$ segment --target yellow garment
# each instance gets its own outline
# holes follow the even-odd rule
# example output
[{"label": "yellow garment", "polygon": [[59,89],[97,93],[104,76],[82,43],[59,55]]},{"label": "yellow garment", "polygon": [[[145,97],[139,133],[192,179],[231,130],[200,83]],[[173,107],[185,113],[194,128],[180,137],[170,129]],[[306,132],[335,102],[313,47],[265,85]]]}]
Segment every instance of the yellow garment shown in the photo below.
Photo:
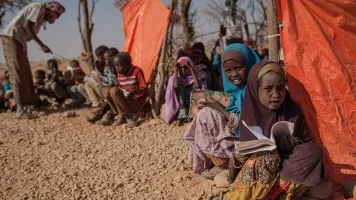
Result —
[{"label": "yellow garment", "polygon": [[285,78],[286,74],[284,70],[279,64],[275,63],[270,63],[268,64],[267,64],[259,71],[258,76],[258,80],[264,75],[269,72],[272,71],[277,73],[281,75]]},{"label": "yellow garment", "polygon": [[241,189],[236,189],[235,191],[229,192],[228,193],[224,195],[224,199],[229,200],[237,200],[258,199],[262,199],[266,197],[273,186],[273,184],[271,184],[265,185],[258,182],[255,182],[245,186]]},{"label": "yellow garment", "polygon": [[215,167],[216,166],[225,166],[229,161],[229,159],[225,158],[221,158],[215,157],[211,155],[207,154],[205,154],[207,158],[211,160]]},{"label": "yellow garment", "polygon": [[263,199],[266,197],[273,187],[275,185],[284,185],[288,184],[288,186],[285,191],[280,193],[275,199],[276,200],[296,200],[300,198],[308,189],[308,186],[303,185],[299,184],[293,184],[295,183],[290,184],[284,181],[278,177],[276,181],[275,180],[274,185],[270,185],[272,184],[265,185],[258,182],[255,182],[247,186],[243,186],[243,188],[234,190],[234,191],[226,193],[224,196],[224,200],[232,200],[259,199]]}]

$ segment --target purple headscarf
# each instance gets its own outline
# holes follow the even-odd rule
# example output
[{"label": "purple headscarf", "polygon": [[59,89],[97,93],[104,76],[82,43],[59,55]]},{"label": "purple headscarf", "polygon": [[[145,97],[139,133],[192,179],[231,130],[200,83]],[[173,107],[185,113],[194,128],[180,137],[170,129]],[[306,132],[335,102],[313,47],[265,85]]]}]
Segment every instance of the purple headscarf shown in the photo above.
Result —
[{"label": "purple headscarf", "polygon": [[[173,122],[178,111],[180,106],[179,102],[177,98],[175,89],[174,88],[174,82],[175,74],[173,74],[169,79],[166,91],[165,99],[166,99],[164,112],[163,113],[163,120],[168,124],[169,124]],[[194,79],[193,76],[183,77],[179,74],[178,73],[179,84],[185,86],[186,86],[190,85],[194,83]],[[189,64],[192,68],[195,73],[195,66],[192,60],[188,57],[181,57],[177,62],[181,64]]]}]

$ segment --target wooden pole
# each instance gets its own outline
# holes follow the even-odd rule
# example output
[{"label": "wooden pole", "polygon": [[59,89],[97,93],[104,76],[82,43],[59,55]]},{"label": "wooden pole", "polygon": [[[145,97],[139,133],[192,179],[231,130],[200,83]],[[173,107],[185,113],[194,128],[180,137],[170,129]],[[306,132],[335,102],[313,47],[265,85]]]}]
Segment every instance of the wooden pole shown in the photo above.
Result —
[{"label": "wooden pole", "polygon": [[[165,81],[166,75],[165,71],[164,66],[166,63],[166,58],[167,42],[169,34],[169,27],[167,27],[162,44],[162,47],[159,62],[158,68],[159,80],[157,89],[155,92],[155,96],[154,109],[156,114],[159,115],[160,113],[161,105],[161,95],[162,91]],[[171,9],[171,13],[173,13],[174,8],[175,10],[176,1],[178,0],[170,0],[170,4],[169,8]],[[172,17],[170,17],[169,25],[171,25],[172,21]]]},{"label": "wooden pole", "polygon": [[280,37],[278,36],[279,32],[278,18],[276,4],[276,0],[266,0],[267,19],[268,29],[268,33],[269,37],[268,38],[269,56],[269,60],[276,62],[280,61],[279,60],[280,42]]}]

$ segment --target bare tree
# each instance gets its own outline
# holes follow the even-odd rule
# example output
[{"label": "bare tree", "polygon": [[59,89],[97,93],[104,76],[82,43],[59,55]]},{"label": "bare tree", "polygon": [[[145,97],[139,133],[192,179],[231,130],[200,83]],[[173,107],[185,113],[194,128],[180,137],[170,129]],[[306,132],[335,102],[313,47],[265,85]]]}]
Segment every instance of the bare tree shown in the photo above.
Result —
[{"label": "bare tree", "polygon": [[251,16],[252,21],[251,25],[255,26],[254,27],[255,32],[254,37],[255,35],[254,40],[257,41],[263,42],[265,35],[266,37],[267,31],[267,21],[266,8],[266,4],[264,0],[249,0],[249,2],[247,8]]},{"label": "bare tree", "polygon": [[[276,2],[275,0],[267,0],[267,7],[268,27],[268,34],[272,36],[272,35],[276,35],[279,34],[279,30],[277,13]],[[269,53],[269,59],[272,61],[278,62],[279,60],[280,41],[279,37],[272,37],[268,39]]]},{"label": "bare tree", "polygon": [[[236,2],[240,8],[244,10],[249,20],[248,24],[249,24],[250,33],[255,41],[259,43],[263,42],[265,37],[267,34],[267,27],[266,4],[265,0],[240,0]],[[225,6],[225,0],[208,0],[206,7],[201,10],[206,15],[209,22],[213,24],[214,28],[218,29],[218,28],[223,22]]]},{"label": "bare tree", "polygon": [[0,0],[0,26],[1,28],[4,24],[4,23],[3,19],[7,12],[13,12],[22,8],[31,2],[33,1],[31,0]]},{"label": "bare tree", "polygon": [[128,0],[114,0],[114,4],[117,8],[121,9],[127,1]]},{"label": "bare tree", "polygon": [[[78,18],[77,16],[79,30],[82,41],[83,52],[82,53],[82,58],[87,64],[88,69],[86,70],[90,71],[94,69],[94,57],[92,45],[92,39],[91,41],[94,25],[93,20],[92,20],[95,8],[95,6],[98,1],[99,0],[92,0],[92,3],[90,12],[89,14],[89,9],[88,0],[78,0]],[[81,19],[82,12],[83,12],[84,22],[84,28],[82,28]],[[81,9],[82,7],[82,11],[81,13]]]},{"label": "bare tree", "polygon": [[193,40],[195,34],[194,30],[194,26],[193,21],[191,15],[189,11],[191,6],[192,0],[182,0],[181,3],[181,23],[183,28],[184,36],[184,41],[183,45],[186,46],[190,45],[190,44]]}]

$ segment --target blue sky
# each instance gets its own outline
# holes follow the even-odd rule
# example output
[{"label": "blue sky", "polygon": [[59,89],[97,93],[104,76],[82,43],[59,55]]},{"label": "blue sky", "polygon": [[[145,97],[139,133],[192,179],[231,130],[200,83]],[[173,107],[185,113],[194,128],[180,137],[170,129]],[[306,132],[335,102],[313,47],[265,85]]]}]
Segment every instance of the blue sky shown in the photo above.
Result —
[{"label": "blue sky", "polygon": [[[54,53],[61,55],[69,59],[79,56],[82,49],[80,36],[78,31],[77,16],[77,0],[57,0],[65,6],[67,10],[55,24],[47,26],[47,30],[41,30],[38,36],[48,46],[49,46]],[[119,9],[115,8],[113,5],[113,0],[99,0],[96,7],[93,19],[95,25],[92,39],[94,48],[100,45],[114,46],[120,49],[123,47],[124,41],[122,21],[122,17]],[[46,60],[53,57],[53,55],[44,54],[35,42],[29,42],[29,51],[28,55],[30,60]],[[204,21],[204,16],[198,16],[199,22],[198,20],[199,27],[197,31],[199,33],[204,33],[214,31],[208,23]],[[207,0],[193,0],[193,8],[199,11],[199,9],[204,7],[204,2]],[[5,24],[11,21],[15,14],[11,13],[5,16]],[[3,51],[1,41],[0,44],[0,62],[4,63]],[[213,36],[203,37],[203,40],[209,39]],[[160,0],[167,5],[168,0]],[[36,1],[44,2],[44,0],[38,0]]]}]

